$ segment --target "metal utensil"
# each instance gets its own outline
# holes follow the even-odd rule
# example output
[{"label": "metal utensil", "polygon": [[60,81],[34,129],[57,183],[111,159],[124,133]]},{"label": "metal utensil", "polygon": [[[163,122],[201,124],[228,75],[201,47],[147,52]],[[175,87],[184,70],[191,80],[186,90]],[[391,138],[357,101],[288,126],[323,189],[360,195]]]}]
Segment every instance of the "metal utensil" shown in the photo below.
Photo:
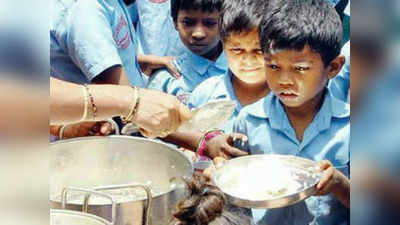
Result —
[{"label": "metal utensil", "polygon": [[[63,189],[61,197],[62,210],[50,209],[50,225],[114,225],[115,221],[116,205],[111,196],[103,193],[94,191],[92,190],[72,187],[68,187]],[[72,191],[76,191],[83,192],[89,195],[96,195],[109,200],[112,204],[111,211],[112,216],[110,221],[105,220],[105,219],[92,214],[88,214],[86,209],[82,208],[82,212],[78,212],[70,210],[64,210],[67,202],[67,194]]]},{"label": "metal utensil", "polygon": [[54,209],[50,209],[50,225],[110,225],[110,222],[100,217],[94,215],[76,211],[68,210]]},{"label": "metal utensil", "polygon": [[215,128],[219,128],[225,124],[227,120],[231,117],[235,109],[236,105],[235,101],[227,100],[216,100],[207,103],[200,107],[192,110],[192,118],[184,123],[178,128],[177,132],[184,132],[197,131],[204,132],[211,129]]},{"label": "metal utensil", "polygon": [[258,155],[244,156],[227,161],[221,168],[217,169],[212,180],[226,195],[228,200],[233,204],[241,207],[254,208],[274,208],[285,207],[296,203],[302,201],[316,192],[315,185],[320,181],[321,175],[316,162],[303,158],[290,155],[285,155],[270,154],[266,155]]},{"label": "metal utensil", "polygon": [[[65,140],[50,144],[50,207],[56,209],[62,209],[60,194],[64,188],[72,186],[81,188],[96,189],[112,195],[117,206],[115,225],[143,225],[146,218],[151,218],[151,225],[165,225],[171,218],[177,202],[187,194],[184,186],[177,183],[172,183],[171,179],[175,177],[191,177],[193,172],[192,165],[185,155],[176,149],[159,141],[141,138],[122,136],[109,136],[105,137],[88,137]],[[93,196],[87,206],[82,203],[85,195],[70,195],[65,208],[81,212],[83,206],[90,213],[112,221],[111,210],[112,206],[108,202]],[[152,189],[152,198],[147,197],[144,192],[137,197],[125,196],[125,191],[136,193],[136,189],[134,190],[125,184],[144,184]],[[146,208],[151,204],[151,215],[146,215]],[[118,185],[122,190],[114,190]]]},{"label": "metal utensil", "polygon": [[[235,101],[227,100],[216,100],[207,103],[197,108],[192,109],[192,118],[189,120],[181,124],[177,131],[180,132],[188,132],[197,131],[204,132],[216,128],[221,128],[232,115],[235,109],[236,105]],[[121,134],[130,134],[138,132],[138,127],[132,123],[127,123],[122,129]]]}]

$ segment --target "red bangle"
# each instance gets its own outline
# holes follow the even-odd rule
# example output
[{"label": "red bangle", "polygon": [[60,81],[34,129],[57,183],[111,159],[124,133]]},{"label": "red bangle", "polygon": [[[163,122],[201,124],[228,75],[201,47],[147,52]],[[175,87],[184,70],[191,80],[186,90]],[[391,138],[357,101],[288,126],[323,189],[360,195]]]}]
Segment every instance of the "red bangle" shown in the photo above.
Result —
[{"label": "red bangle", "polygon": [[197,152],[200,157],[202,157],[204,156],[204,152],[206,144],[206,142],[219,135],[224,133],[220,130],[213,130],[205,133],[203,137],[201,138],[199,143]]}]

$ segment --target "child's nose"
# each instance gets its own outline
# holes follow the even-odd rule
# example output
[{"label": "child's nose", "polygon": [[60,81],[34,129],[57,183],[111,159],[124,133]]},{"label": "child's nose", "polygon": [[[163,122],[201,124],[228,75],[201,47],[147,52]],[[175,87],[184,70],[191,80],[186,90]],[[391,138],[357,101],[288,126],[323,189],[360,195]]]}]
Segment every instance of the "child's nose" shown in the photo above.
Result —
[{"label": "child's nose", "polygon": [[279,84],[282,86],[289,86],[293,85],[294,81],[293,83],[293,77],[288,73],[283,72],[280,76],[279,79]]},{"label": "child's nose", "polygon": [[242,56],[241,61],[243,66],[247,66],[248,67],[253,65],[256,61],[256,57],[251,54],[243,54],[243,58]]},{"label": "child's nose", "polygon": [[201,40],[205,38],[206,36],[206,34],[204,30],[201,26],[197,26],[193,31],[192,36],[195,40]]}]

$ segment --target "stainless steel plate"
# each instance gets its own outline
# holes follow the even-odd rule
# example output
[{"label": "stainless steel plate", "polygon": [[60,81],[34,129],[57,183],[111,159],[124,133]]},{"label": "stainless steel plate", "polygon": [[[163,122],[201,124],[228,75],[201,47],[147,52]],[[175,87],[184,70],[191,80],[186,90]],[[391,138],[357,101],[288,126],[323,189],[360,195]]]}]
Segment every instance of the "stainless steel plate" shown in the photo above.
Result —
[{"label": "stainless steel plate", "polygon": [[233,204],[241,207],[254,208],[278,208],[291,205],[303,200],[310,196],[316,192],[315,186],[319,181],[321,177],[317,163],[307,159],[289,155],[283,155],[270,154],[266,155],[256,155],[246,156],[230,160],[223,166],[216,170],[213,181],[226,195],[229,201]]}]

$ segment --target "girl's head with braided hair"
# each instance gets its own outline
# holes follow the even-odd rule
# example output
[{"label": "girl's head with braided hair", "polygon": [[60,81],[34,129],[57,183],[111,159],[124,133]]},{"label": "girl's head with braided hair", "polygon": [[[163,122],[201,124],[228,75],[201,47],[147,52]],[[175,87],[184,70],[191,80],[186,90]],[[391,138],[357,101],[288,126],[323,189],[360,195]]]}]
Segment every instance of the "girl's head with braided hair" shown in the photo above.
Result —
[{"label": "girl's head with braided hair", "polygon": [[242,225],[251,224],[250,220],[251,220],[246,209],[240,209],[230,206],[228,206],[224,195],[222,191],[218,187],[211,185],[201,173],[194,174],[193,180],[185,180],[191,196],[179,202],[177,206],[177,210],[174,214],[175,219],[174,224],[177,225]]}]

